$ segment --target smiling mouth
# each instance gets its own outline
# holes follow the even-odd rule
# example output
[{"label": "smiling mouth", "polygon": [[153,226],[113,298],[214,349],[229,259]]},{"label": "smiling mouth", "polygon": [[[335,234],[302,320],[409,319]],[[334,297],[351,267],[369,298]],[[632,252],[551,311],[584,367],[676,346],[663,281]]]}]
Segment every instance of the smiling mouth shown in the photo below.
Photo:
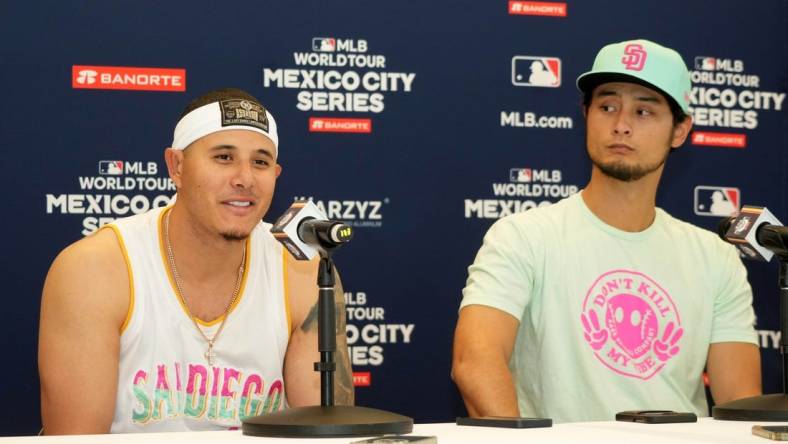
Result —
[{"label": "smiling mouth", "polygon": [[227,204],[236,207],[247,207],[252,205],[252,203],[248,201],[229,201],[225,203]]},{"label": "smiling mouth", "polygon": [[226,206],[232,209],[241,210],[249,210],[253,208],[251,207],[256,207],[256,200],[248,200],[248,198],[243,198],[241,199],[231,199],[222,201],[221,204]]}]

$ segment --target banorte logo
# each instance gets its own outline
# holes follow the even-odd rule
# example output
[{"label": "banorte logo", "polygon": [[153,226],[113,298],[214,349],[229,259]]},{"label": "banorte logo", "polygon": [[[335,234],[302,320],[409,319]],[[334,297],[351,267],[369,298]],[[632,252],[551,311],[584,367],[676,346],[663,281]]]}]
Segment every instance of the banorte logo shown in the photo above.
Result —
[{"label": "banorte logo", "polygon": [[96,78],[98,74],[96,71],[84,69],[79,71],[77,75],[76,82],[81,85],[88,85],[96,83]]},{"label": "banorte logo", "polygon": [[647,57],[647,53],[640,44],[630,44],[625,47],[624,52],[625,56],[622,57],[621,62],[627,70],[637,71],[641,71],[645,64]]},{"label": "banorte logo", "polygon": [[647,380],[654,376],[673,358],[680,352],[680,341],[684,333],[679,314],[669,294],[653,280],[643,273],[624,269],[610,271],[601,275],[590,287],[583,302],[580,318],[584,338],[595,355],[604,365],[620,375]]},{"label": "banorte logo", "polygon": [[77,89],[135,90],[181,92],[186,91],[186,69],[168,68],[154,68],[74,65],[72,69],[72,88]]},{"label": "banorte logo", "polygon": [[508,5],[508,10],[510,15],[527,15],[542,16],[565,17],[567,16],[567,2],[551,2],[535,1],[509,0]]},{"label": "banorte logo", "polygon": [[331,132],[354,133],[372,133],[372,123],[371,119],[338,118],[309,117],[309,132]]}]

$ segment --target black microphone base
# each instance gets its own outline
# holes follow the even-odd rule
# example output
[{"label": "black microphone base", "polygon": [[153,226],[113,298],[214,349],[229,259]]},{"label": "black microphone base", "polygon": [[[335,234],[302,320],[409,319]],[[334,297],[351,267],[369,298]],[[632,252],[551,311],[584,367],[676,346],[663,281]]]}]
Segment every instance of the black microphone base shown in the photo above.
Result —
[{"label": "black microphone base", "polygon": [[242,423],[242,434],[250,436],[275,437],[339,437],[372,436],[388,434],[406,434],[412,432],[413,424],[412,418],[381,410],[363,407],[351,406],[309,406],[292,408],[270,414],[247,418]]},{"label": "black microphone base", "polygon": [[712,407],[712,415],[715,419],[722,420],[745,421],[779,421],[783,422],[788,421],[788,394],[782,393],[778,393],[740,399]]}]

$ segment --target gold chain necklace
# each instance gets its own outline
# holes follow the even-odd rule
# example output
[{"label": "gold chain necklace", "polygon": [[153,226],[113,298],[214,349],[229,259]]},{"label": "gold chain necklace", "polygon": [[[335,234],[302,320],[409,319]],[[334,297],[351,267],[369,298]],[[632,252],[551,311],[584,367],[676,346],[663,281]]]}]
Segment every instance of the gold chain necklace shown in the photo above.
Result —
[{"label": "gold chain necklace", "polygon": [[226,322],[231,308],[236,301],[238,297],[245,265],[246,255],[246,248],[244,247],[242,259],[232,296],[223,313],[223,319],[218,329],[213,337],[209,338],[198,324],[195,317],[191,311],[186,300],[181,279],[176,266],[172,247],[169,234],[169,223],[171,210],[168,209],[164,223],[164,238],[167,251],[168,262],[178,291],[188,314],[194,326],[207,343],[208,348],[204,355],[210,367],[214,367],[214,360],[216,356],[213,351],[213,347],[224,328]]}]

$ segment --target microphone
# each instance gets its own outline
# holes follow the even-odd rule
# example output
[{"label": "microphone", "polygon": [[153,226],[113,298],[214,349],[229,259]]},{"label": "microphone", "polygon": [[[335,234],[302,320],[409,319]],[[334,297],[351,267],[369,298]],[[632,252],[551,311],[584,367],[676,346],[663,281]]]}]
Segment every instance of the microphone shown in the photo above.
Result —
[{"label": "microphone", "polygon": [[310,245],[315,245],[333,247],[341,245],[348,242],[352,239],[353,232],[351,227],[339,221],[327,220],[320,220],[310,217],[306,217],[299,223],[297,231],[298,237],[304,242]]},{"label": "microphone", "polygon": [[788,258],[788,230],[766,207],[744,206],[737,215],[722,220],[718,228],[718,233],[723,240],[734,245],[742,256],[755,260],[769,261],[775,253],[782,258]]},{"label": "microphone", "polygon": [[353,232],[351,227],[341,222],[329,220],[313,202],[308,200],[301,200],[295,202],[273,225],[270,231],[276,240],[283,244],[293,257],[299,260],[311,260],[318,252],[333,248],[348,242],[352,238]]}]

